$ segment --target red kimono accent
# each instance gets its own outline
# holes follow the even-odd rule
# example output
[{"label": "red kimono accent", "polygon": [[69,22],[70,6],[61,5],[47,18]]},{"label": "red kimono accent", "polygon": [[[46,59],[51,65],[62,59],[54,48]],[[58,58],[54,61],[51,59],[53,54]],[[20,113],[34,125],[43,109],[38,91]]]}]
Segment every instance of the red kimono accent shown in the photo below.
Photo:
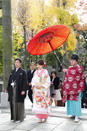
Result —
[{"label": "red kimono accent", "polygon": [[79,96],[79,93],[83,91],[84,89],[84,83],[83,70],[81,66],[77,65],[76,67],[69,67],[65,77],[63,89],[63,102],[66,102],[66,100],[72,100],[77,101]]}]

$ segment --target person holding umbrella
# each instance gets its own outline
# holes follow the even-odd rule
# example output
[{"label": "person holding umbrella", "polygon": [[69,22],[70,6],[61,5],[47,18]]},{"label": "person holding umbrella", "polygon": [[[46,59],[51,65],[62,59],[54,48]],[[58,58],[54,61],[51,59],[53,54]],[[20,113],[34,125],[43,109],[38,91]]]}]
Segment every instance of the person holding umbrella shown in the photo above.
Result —
[{"label": "person holding umbrella", "polygon": [[83,71],[82,67],[78,65],[78,60],[79,58],[77,54],[73,54],[71,58],[71,66],[67,69],[63,69],[63,72],[67,73],[66,74],[64,82],[63,91],[63,102],[65,103],[67,100],[67,115],[70,115],[75,116],[75,117],[74,121],[76,122],[80,122],[79,121],[78,117],[82,115],[81,110],[81,92],[84,91],[84,84]]},{"label": "person holding umbrella", "polygon": [[48,71],[45,69],[43,69],[44,63],[44,61],[43,60],[39,60],[37,64],[37,68],[38,68],[35,72],[31,82],[32,86],[33,94],[33,107],[32,111],[36,113],[36,116],[38,119],[39,124],[41,122],[46,121],[46,119],[47,119],[49,115],[50,103],[51,105],[50,100],[50,78],[48,74]]}]

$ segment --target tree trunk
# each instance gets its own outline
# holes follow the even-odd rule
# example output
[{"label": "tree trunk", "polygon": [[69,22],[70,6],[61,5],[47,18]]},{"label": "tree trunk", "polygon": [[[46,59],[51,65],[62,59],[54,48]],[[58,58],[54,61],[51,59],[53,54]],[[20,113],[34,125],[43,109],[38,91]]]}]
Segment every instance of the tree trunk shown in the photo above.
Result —
[{"label": "tree trunk", "polygon": [[11,4],[11,0],[2,0],[2,10],[3,16],[2,20],[3,28],[3,77],[4,85],[4,89],[6,89],[8,81],[9,76],[12,69],[13,54],[13,50],[12,52],[13,46],[12,31],[12,13]]},{"label": "tree trunk", "polygon": [[24,32],[24,41],[25,47],[25,51],[24,64],[24,68],[26,72],[27,70],[27,53],[26,40],[26,28],[24,24],[23,28]]},{"label": "tree trunk", "polygon": [[[32,58],[32,62],[35,62],[35,56],[33,54]],[[34,33],[33,35],[34,29],[32,29],[31,34],[31,38],[33,38],[33,37]]]}]

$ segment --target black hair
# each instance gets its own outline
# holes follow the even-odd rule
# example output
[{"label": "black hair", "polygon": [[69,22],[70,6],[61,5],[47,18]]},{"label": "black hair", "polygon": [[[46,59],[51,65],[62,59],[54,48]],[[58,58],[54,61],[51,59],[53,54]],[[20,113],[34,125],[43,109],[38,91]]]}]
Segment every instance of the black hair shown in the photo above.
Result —
[{"label": "black hair", "polygon": [[39,60],[37,64],[42,65],[44,65],[44,61],[42,60],[43,59]]},{"label": "black hair", "polygon": [[57,72],[56,71],[52,71],[51,74],[52,76],[53,72],[57,77]]},{"label": "black hair", "polygon": [[62,80],[61,79],[58,81],[62,83]]},{"label": "black hair", "polygon": [[34,64],[35,66],[35,63],[33,62],[31,62],[30,65]]},{"label": "black hair", "polygon": [[15,61],[17,61],[18,60],[21,64],[22,62],[21,58],[16,58]]},{"label": "black hair", "polygon": [[78,61],[79,59],[79,58],[78,54],[73,54],[71,58],[71,60],[75,60]]}]

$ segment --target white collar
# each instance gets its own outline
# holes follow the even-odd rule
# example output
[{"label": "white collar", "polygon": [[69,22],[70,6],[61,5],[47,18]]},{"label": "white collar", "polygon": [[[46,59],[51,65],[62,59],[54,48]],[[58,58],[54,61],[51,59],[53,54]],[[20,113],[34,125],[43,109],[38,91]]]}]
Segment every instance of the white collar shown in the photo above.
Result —
[{"label": "white collar", "polygon": [[16,71],[19,71],[17,70],[21,67],[17,68],[16,67]]},{"label": "white collar", "polygon": [[80,66],[78,64],[75,66],[71,66],[74,67]]}]

